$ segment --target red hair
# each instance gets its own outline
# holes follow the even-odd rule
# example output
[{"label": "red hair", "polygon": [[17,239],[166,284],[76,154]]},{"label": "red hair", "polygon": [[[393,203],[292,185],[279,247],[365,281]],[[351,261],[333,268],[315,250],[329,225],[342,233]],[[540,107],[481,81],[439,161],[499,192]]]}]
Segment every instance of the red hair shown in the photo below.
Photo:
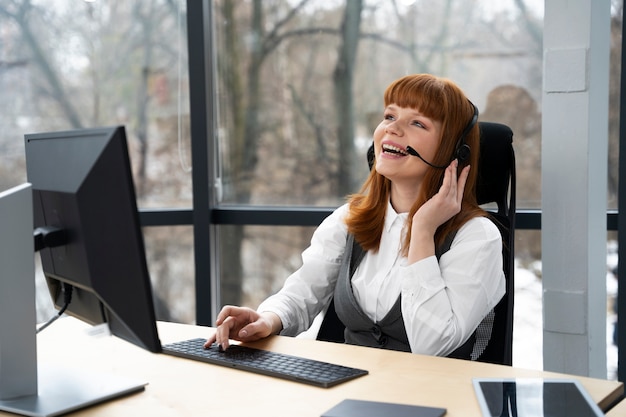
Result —
[{"label": "red hair", "polygon": [[[384,92],[384,107],[393,104],[401,107],[412,108],[432,119],[441,122],[442,136],[439,147],[432,162],[437,165],[448,165],[455,157],[455,152],[461,135],[474,115],[474,107],[456,84],[449,80],[428,74],[416,74],[403,77],[391,83]],[[349,196],[349,212],[346,219],[348,230],[365,250],[378,250],[384,225],[384,220],[390,195],[391,182],[373,168],[358,194]],[[484,216],[485,212],[477,205],[476,196],[477,168],[470,171],[466,184],[460,212],[438,228],[435,237],[435,245],[440,246],[448,234],[459,229],[463,224],[473,217]],[[439,169],[429,168],[422,183],[420,194],[410,210],[408,218],[408,232],[402,247],[402,253],[406,255],[409,247],[412,218],[419,207],[436,194],[441,186],[445,171]],[[467,163],[474,167],[478,167],[479,143],[479,129],[477,123],[465,136],[465,143],[472,149]]]}]

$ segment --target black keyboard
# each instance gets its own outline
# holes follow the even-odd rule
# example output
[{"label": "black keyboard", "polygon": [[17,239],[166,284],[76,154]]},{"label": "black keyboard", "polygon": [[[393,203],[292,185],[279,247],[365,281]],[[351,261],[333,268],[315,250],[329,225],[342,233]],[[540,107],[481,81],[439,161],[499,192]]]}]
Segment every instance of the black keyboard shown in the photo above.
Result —
[{"label": "black keyboard", "polygon": [[206,340],[198,338],[164,345],[162,349],[163,353],[194,360],[248,371],[256,373],[327,388],[363,375],[367,375],[368,371],[344,366],[285,354],[238,345],[230,345],[226,351],[221,351],[214,343],[208,350],[203,347]]}]

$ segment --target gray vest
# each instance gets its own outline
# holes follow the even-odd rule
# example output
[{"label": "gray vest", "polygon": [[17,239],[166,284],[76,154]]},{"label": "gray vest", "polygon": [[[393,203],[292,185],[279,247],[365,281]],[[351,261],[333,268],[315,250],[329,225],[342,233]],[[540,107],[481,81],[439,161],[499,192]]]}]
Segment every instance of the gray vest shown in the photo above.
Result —
[{"label": "gray vest", "polygon": [[356,269],[363,258],[365,253],[358,243],[354,241],[354,237],[350,234],[347,240],[339,275],[334,294],[335,309],[339,318],[346,327],[344,333],[345,341],[350,344],[391,349],[405,351],[410,351],[410,348],[401,312],[401,296],[397,299],[393,307],[381,321],[375,323],[365,314],[355,298],[352,288],[351,279]]},{"label": "gray vest", "polygon": [[[351,235],[348,236],[334,295],[334,305],[337,315],[345,326],[344,334],[345,342],[351,344],[404,351],[411,351],[401,311],[401,294],[397,299],[392,308],[384,318],[376,323],[365,314],[355,298],[352,288],[351,280],[354,273],[366,253]],[[482,353],[483,347],[478,352],[475,346],[476,338],[476,332],[464,344],[448,356],[458,358],[471,359],[475,360]],[[449,249],[455,234],[447,237],[442,247],[438,249],[436,255],[438,259]],[[488,340],[491,332],[489,328]]]}]

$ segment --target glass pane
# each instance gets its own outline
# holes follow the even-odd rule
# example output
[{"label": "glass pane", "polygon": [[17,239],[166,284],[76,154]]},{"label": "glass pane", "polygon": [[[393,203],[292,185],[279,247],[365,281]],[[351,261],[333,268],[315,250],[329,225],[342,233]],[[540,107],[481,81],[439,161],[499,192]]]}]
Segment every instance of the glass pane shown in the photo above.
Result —
[{"label": "glass pane", "polygon": [[[278,291],[282,286],[286,278],[301,265],[301,254],[308,245],[315,227],[291,227],[247,226],[225,225],[218,228],[219,244],[221,256],[220,261],[221,276],[220,281],[220,305],[232,304],[249,306],[254,308],[268,296]],[[240,262],[233,262],[231,249],[241,241],[243,250]]]},{"label": "glass pane", "polygon": [[193,231],[191,226],[180,226],[176,227],[152,227],[143,229],[149,273],[150,273],[155,304],[155,312],[157,320],[169,321],[190,324],[195,323],[196,304],[194,279],[195,275]]},{"label": "glass pane", "polygon": [[[624,0],[612,0],[611,19],[610,67],[609,110],[608,194],[608,209],[618,209],[619,166],[620,120],[620,96],[621,92],[622,60],[623,12]],[[616,326],[617,318],[617,303],[618,281],[617,273],[618,259],[618,247],[617,232],[609,232],[607,248],[607,276],[606,280],[607,290],[607,375],[609,379],[618,380],[618,354]]]},{"label": "glass pane", "polygon": [[[220,226],[218,231],[220,252],[220,265],[221,275],[219,283],[220,298],[219,307],[229,304],[247,306],[255,309],[264,299],[280,290],[288,276],[299,268],[302,263],[301,254],[309,245],[315,227],[303,227],[239,226]],[[318,316],[308,331],[301,333],[298,337],[316,338],[322,316]],[[238,251],[238,243],[242,239],[242,262],[234,262],[231,250]]]},{"label": "glass pane", "polygon": [[[195,274],[193,248],[193,235],[191,227],[153,227],[143,229],[148,269],[151,279],[157,320],[168,321],[191,324],[195,322],[195,293],[194,278]],[[43,323],[56,314],[51,299],[41,267],[40,257],[35,255],[36,275],[36,297],[37,323]]]},{"label": "glass pane", "polygon": [[620,112],[621,65],[622,53],[621,47],[622,43],[623,17],[623,0],[612,0],[613,6],[611,14],[611,29],[610,34],[611,38],[610,49],[609,104],[609,122],[608,183],[608,209],[617,209],[618,203],[617,199],[619,180],[619,146]]},{"label": "glass pane", "polygon": [[609,232],[607,243],[607,273],[606,277],[607,297],[607,378],[613,380],[618,380],[617,370],[618,366],[617,329],[617,309],[618,277],[617,273],[618,261],[618,247],[617,232]]},{"label": "glass pane", "polygon": [[[542,295],[543,291],[541,278],[542,274],[541,265],[541,231],[515,230],[515,270],[514,274],[515,291],[513,337],[513,366],[532,369],[543,369],[543,316]],[[519,251],[518,248],[526,248]]]},{"label": "glass pane", "polygon": [[[424,1],[390,2],[385,0],[356,2],[313,0],[306,2],[269,1],[240,3],[232,0],[215,1],[215,26],[218,93],[220,178],[223,192],[221,202],[268,205],[339,205],[346,195],[357,190],[367,172],[365,153],[371,141],[371,133],[381,118],[383,90],[391,81],[407,73],[428,72],[454,79],[481,110],[481,120],[508,123],[515,131],[515,146],[519,156],[518,175],[518,207],[540,207],[540,106],[541,95],[543,2],[495,2],[488,0],[473,2],[428,2],[427,8]],[[342,32],[342,21],[360,21],[353,33]]]},{"label": "glass pane", "polygon": [[143,207],[191,206],[191,192],[188,115],[187,58],[185,0],[161,1],[96,2],[57,0],[31,2],[0,2],[0,126],[0,189],[26,181],[22,140],[25,133],[125,124],[131,153],[139,204]]}]

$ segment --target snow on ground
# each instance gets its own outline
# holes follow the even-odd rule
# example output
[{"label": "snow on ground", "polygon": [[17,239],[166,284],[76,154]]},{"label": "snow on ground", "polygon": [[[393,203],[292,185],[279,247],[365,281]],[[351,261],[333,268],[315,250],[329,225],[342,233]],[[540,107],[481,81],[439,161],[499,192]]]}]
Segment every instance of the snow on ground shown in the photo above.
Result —
[{"label": "snow on ground", "polygon": [[542,339],[543,335],[542,328],[542,286],[541,282],[534,273],[526,269],[522,269],[516,268],[514,277],[515,281],[513,340],[513,365],[517,367],[533,369],[543,369],[543,364]]},{"label": "snow on ground", "polygon": [[[543,347],[542,342],[543,338],[542,321],[542,283],[535,273],[527,269],[516,268],[515,275],[514,331],[513,340],[513,366],[523,368],[543,370]],[[613,327],[616,315],[609,312],[607,316],[607,378],[613,380],[617,379],[617,347],[612,343]],[[610,300],[617,294],[617,282],[612,272],[607,272],[607,295]],[[611,270],[611,262],[609,262],[609,270]]]}]

